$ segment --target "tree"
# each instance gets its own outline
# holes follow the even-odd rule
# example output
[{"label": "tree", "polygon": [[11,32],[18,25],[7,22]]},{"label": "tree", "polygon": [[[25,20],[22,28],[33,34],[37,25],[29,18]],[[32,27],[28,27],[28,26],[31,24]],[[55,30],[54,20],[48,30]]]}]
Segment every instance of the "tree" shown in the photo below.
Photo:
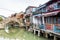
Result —
[{"label": "tree", "polygon": [[4,20],[2,19],[4,18],[0,17],[0,21]]}]

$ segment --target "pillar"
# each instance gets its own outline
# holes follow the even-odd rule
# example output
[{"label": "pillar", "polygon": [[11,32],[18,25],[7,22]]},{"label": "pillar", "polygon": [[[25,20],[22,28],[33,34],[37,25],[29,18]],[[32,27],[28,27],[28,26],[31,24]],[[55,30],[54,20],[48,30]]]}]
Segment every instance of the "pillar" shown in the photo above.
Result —
[{"label": "pillar", "polygon": [[34,28],[34,34],[36,34],[36,30]]},{"label": "pillar", "polygon": [[54,35],[54,40],[58,40],[56,38],[56,35]]},{"label": "pillar", "polygon": [[45,33],[45,37],[48,38],[48,33]]},{"label": "pillar", "polygon": [[40,30],[38,30],[38,36],[40,36]]},{"label": "pillar", "polygon": [[42,16],[42,20],[43,24],[45,24],[44,21],[44,16]]}]

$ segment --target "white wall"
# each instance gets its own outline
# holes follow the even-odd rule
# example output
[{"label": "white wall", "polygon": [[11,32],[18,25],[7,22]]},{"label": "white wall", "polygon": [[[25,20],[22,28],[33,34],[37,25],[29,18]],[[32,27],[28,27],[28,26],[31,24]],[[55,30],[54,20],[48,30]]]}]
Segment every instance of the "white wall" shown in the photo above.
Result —
[{"label": "white wall", "polygon": [[39,20],[37,19],[33,16],[33,23],[38,25],[39,24],[40,26],[41,22],[39,18]]}]

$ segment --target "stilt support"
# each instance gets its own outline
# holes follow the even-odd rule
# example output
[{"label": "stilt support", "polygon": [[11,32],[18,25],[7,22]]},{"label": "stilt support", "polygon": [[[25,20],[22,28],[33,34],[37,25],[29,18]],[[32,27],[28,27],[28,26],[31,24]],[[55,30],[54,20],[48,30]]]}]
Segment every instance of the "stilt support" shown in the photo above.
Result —
[{"label": "stilt support", "polygon": [[38,36],[40,36],[40,30],[38,30]]},{"label": "stilt support", "polygon": [[54,34],[54,40],[57,40],[56,36]]},{"label": "stilt support", "polygon": [[48,38],[48,33],[45,33],[45,37]]}]

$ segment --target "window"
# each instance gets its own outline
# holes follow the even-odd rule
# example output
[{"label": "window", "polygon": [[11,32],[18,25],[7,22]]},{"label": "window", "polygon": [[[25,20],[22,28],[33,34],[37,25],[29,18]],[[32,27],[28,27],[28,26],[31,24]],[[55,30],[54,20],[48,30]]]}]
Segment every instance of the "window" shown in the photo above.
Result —
[{"label": "window", "polygon": [[53,23],[56,24],[57,22],[57,20],[55,16],[53,19]]},{"label": "window", "polygon": [[45,17],[44,20],[45,23],[48,23],[49,22],[48,17]]},{"label": "window", "polygon": [[44,21],[46,24],[46,18],[45,16]]},{"label": "window", "polygon": [[57,23],[60,24],[60,17],[57,18]]},{"label": "window", "polygon": [[56,19],[57,17],[57,24],[60,24],[60,12],[58,13]]},{"label": "window", "polygon": [[54,10],[58,9],[58,7],[57,3],[55,3],[53,4]]},{"label": "window", "polygon": [[46,9],[44,7],[43,12],[46,12]]},{"label": "window", "polygon": [[58,8],[60,8],[60,3],[58,3]]},{"label": "window", "polygon": [[46,10],[48,11],[52,11],[58,9],[57,4],[58,3],[54,3],[52,4],[48,6],[47,6]]},{"label": "window", "polygon": [[53,20],[54,22],[53,17],[50,16],[45,18],[45,23],[52,24],[53,24]]},{"label": "window", "polygon": [[33,7],[32,12],[35,12],[36,8],[34,8]]},{"label": "window", "polygon": [[41,20],[41,24],[43,24],[42,17],[39,19]]},{"label": "window", "polygon": [[53,18],[52,17],[48,17],[48,23],[51,24],[53,23]]}]

